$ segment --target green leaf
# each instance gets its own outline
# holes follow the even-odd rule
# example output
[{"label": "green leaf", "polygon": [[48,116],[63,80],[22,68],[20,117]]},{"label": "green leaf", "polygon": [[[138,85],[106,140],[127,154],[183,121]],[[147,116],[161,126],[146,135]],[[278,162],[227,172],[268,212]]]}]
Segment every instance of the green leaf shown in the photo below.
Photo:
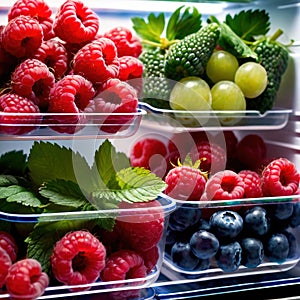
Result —
[{"label": "green leaf", "polygon": [[[0,187],[4,187],[12,185],[16,185],[18,184],[18,180],[14,176],[10,175],[0,175]],[[1,193],[0,196],[1,198]]]},{"label": "green leaf", "polygon": [[160,39],[165,27],[165,17],[164,13],[160,13],[156,16],[153,12],[148,15],[147,21],[142,18],[138,17],[135,17],[131,18],[131,20],[133,24],[133,28],[138,36],[139,36],[143,39],[155,42],[160,42]]},{"label": "green leaf", "polygon": [[[115,191],[109,190],[96,190],[98,191],[94,191],[91,195],[91,197],[89,200],[92,205],[97,209],[100,210],[104,210],[117,209],[118,207],[119,202],[123,201],[122,200],[118,198]],[[110,215],[110,217],[115,217],[115,215]]]},{"label": "green leaf", "polygon": [[71,181],[67,181],[59,179],[56,180],[48,181],[41,186],[40,190],[40,194],[44,197],[48,198],[51,202],[58,205],[67,206],[78,208],[84,205],[87,201],[80,188],[77,184]]},{"label": "green leaf", "polygon": [[201,17],[203,16],[199,12],[196,7],[186,7],[181,15],[181,11],[184,6],[181,6],[173,12],[168,22],[166,30],[166,37],[169,41],[177,39],[181,39],[190,34],[198,31],[201,27],[202,22]]},{"label": "green leaf", "polygon": [[6,174],[17,175],[21,176],[25,173],[27,156],[28,155],[24,154],[22,150],[18,151],[12,151],[5,153],[0,156],[0,170],[2,174]]},{"label": "green leaf", "polygon": [[246,10],[248,11],[243,10],[236,14],[232,17],[230,14],[226,15],[225,22],[238,36],[244,40],[249,41],[253,41],[255,36],[266,35],[270,29],[270,18],[268,13],[264,10],[255,9],[257,10]]}]

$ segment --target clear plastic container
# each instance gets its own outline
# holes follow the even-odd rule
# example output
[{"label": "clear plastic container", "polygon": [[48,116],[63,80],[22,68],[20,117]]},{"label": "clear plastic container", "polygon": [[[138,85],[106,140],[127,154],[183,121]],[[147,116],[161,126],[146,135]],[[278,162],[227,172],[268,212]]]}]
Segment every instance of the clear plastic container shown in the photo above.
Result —
[{"label": "clear plastic container", "polygon": [[[76,211],[70,212],[23,214],[0,212],[0,218],[1,224],[7,224],[7,228],[11,228],[11,232],[15,237],[17,232],[19,236],[23,235],[27,237],[34,229],[32,227],[37,225],[56,228],[56,233],[58,237],[55,243],[67,233],[71,231],[80,230],[89,230],[89,225],[85,221],[101,224],[111,218],[115,221],[112,232],[101,227],[94,233],[95,226],[92,232],[106,248],[106,258],[120,250],[132,250],[142,256],[147,270],[147,275],[143,278],[125,278],[121,280],[109,281],[102,281],[98,279],[94,282],[88,284],[74,285],[60,283],[56,280],[52,278],[51,283],[46,289],[44,294],[40,299],[49,299],[55,297],[88,295],[99,294],[99,300],[103,293],[117,293],[121,291],[124,293],[131,290],[138,294],[140,290],[148,287],[157,280],[159,276],[164,254],[165,238],[165,234],[170,213],[176,208],[175,202],[170,198],[162,194],[155,201],[151,201],[146,205],[137,206],[128,204],[117,209],[113,209],[93,211]],[[135,241],[136,237],[133,233],[122,230],[127,226],[146,230],[147,226],[153,226],[153,222],[158,225],[159,230],[154,235],[157,240],[142,240],[143,243],[154,245],[151,249],[141,248],[137,250],[137,245],[133,245],[131,239]],[[147,250],[155,249],[155,255],[148,259],[144,256]],[[5,289],[0,290],[0,299],[10,298]],[[152,299],[146,295],[146,299]],[[49,254],[43,252],[45,256]],[[149,235],[150,239],[154,237]]]}]

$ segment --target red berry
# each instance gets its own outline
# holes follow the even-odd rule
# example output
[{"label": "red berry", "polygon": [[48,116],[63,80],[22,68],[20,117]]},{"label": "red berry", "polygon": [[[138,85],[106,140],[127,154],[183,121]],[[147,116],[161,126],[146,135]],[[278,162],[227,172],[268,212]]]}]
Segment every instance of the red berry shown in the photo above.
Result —
[{"label": "red berry", "polygon": [[182,166],[175,167],[169,171],[165,178],[165,182],[167,183],[167,187],[165,193],[171,197],[178,200],[188,200],[195,201],[200,200],[205,188],[206,182],[206,178],[202,171],[198,168],[190,166],[180,165]]},{"label": "red berry", "polygon": [[243,170],[238,173],[239,177],[240,176],[243,181],[245,185],[244,189],[245,189],[244,197],[247,198],[258,198],[263,196],[261,184],[261,178],[257,172],[250,170]]},{"label": "red berry", "polygon": [[[69,232],[61,239],[56,243],[51,256],[51,264],[53,273],[56,279],[61,282],[68,285],[76,285],[93,283],[97,280],[101,271],[105,265],[106,250],[102,243],[93,235],[89,231],[78,230],[80,231]],[[89,287],[83,287],[79,290],[84,290],[89,289]]]},{"label": "red berry", "polygon": [[160,140],[156,138],[149,137],[145,137],[136,141],[130,151],[130,159],[132,167],[143,167],[150,170],[154,170],[160,166],[164,160],[164,158],[167,154],[167,150],[165,144]]},{"label": "red berry", "polygon": [[44,0],[16,0],[11,7],[8,13],[8,21],[9,21],[18,16],[23,15],[29,16],[34,18],[38,21],[41,26],[43,30],[44,40],[47,40],[55,36],[52,28],[53,24],[52,15],[52,11],[48,5]]},{"label": "red berry", "polygon": [[20,260],[14,263],[9,270],[6,279],[6,287],[8,292],[13,299],[21,299],[25,298],[30,299],[35,299],[41,296],[44,292],[46,288],[49,284],[49,279],[47,273],[43,272],[40,264],[37,260],[28,258],[26,259]]},{"label": "red berry", "polygon": [[95,38],[99,28],[99,18],[95,12],[94,12],[81,1],[79,0],[66,0],[59,8],[55,16],[53,27],[54,31],[59,38],[64,41],[71,43],[81,43],[91,41]]},{"label": "red berry", "polygon": [[[139,278],[145,278],[147,274],[143,259],[139,254],[134,251],[128,250],[122,250],[115,252],[108,257],[106,261],[105,266],[101,273],[101,280],[107,282],[105,281],[110,281],[125,280]],[[118,286],[122,286],[122,284],[118,284]]]},{"label": "red berry", "polygon": [[2,31],[2,47],[9,53],[18,58],[28,58],[32,56],[40,46],[42,42],[43,38],[43,30],[41,26],[35,18],[28,16],[21,15],[9,21]]},{"label": "red berry", "polygon": [[[164,214],[163,210],[159,201],[155,200],[149,202],[133,203],[121,202],[119,206],[121,211],[117,219],[115,227],[118,231],[121,238],[127,245],[130,249],[135,250],[139,252],[148,250],[158,244],[162,236],[164,227]],[[130,213],[127,211],[130,210]]]},{"label": "red berry", "polygon": [[131,31],[127,28],[126,27],[118,26],[104,33],[104,37],[111,39],[115,44],[117,48],[118,53],[118,57],[127,56],[137,57],[141,54],[142,50],[142,46],[141,42],[138,38],[133,36]]},{"label": "red berry", "polygon": [[134,57],[130,56],[123,56],[119,58],[120,66],[119,74],[118,78],[123,81],[139,78],[141,78],[143,73],[143,66],[142,62],[138,59]]},{"label": "red berry", "polygon": [[[26,98],[13,93],[7,93],[0,96],[0,132],[8,134],[22,134],[27,133],[38,127],[37,125],[41,123],[41,116],[37,113],[39,113],[39,109],[37,105],[32,101]],[[26,113],[26,115],[22,114]],[[28,124],[28,126],[24,125]]]},{"label": "red berry", "polygon": [[292,162],[285,158],[279,158],[270,162],[264,169],[262,173],[262,188],[264,196],[287,196],[296,194],[299,186],[299,180],[300,176],[295,166]]},{"label": "red berry", "polygon": [[0,248],[4,249],[7,252],[10,257],[12,262],[15,262],[17,258],[18,247],[16,242],[13,236],[9,233],[2,231],[0,231]]},{"label": "red berry", "polygon": [[49,94],[52,87],[54,86],[55,80],[53,73],[49,69],[46,64],[36,59],[31,59],[29,58],[24,61],[18,65],[12,74],[11,78],[12,82],[12,87],[15,92],[21,96],[26,97],[34,101],[40,108],[40,110],[44,110],[47,108],[49,99]]},{"label": "red berry", "polygon": [[9,270],[12,265],[12,262],[10,257],[8,253],[1,247],[0,248],[0,289],[4,286],[6,282],[6,278]]},{"label": "red berry", "polygon": [[142,251],[138,252],[141,257],[143,258],[145,266],[146,266],[147,274],[151,272],[151,271],[156,265],[159,259],[159,251],[158,246],[155,246],[145,251]]},{"label": "red berry", "polygon": [[34,55],[33,58],[35,58],[41,61],[47,65],[50,71],[52,71],[54,75],[56,80],[58,80],[62,78],[65,74],[68,69],[68,62],[69,64],[68,58],[68,54],[66,49],[62,43],[58,40],[54,39],[49,39],[51,40],[43,41],[43,42],[40,47]]},{"label": "red berry", "polygon": [[243,181],[238,174],[233,171],[229,170],[223,170],[225,171],[220,171],[214,174],[208,179],[205,190],[207,199],[210,200],[225,200],[240,199],[244,197],[245,185]]},{"label": "red berry", "polygon": [[83,76],[89,80],[94,84],[102,83],[111,78],[117,78],[119,74],[120,63],[117,54],[117,50],[115,45],[110,39],[104,38],[100,38],[83,46],[75,55],[73,59],[73,70],[75,74],[79,74]]}]

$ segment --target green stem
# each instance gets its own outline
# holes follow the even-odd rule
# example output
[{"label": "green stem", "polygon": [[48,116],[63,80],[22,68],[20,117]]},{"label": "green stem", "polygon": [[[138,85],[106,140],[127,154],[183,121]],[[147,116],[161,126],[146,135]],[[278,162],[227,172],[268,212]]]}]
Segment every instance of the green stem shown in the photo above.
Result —
[{"label": "green stem", "polygon": [[283,30],[279,29],[271,36],[270,40],[275,41],[279,38],[279,35],[280,37],[283,33]]}]

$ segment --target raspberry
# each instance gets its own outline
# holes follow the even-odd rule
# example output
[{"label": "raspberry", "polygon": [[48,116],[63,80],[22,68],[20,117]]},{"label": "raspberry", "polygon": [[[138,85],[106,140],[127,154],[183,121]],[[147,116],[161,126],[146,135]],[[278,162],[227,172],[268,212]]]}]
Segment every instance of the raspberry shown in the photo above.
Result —
[{"label": "raspberry", "polygon": [[1,247],[0,248],[0,289],[4,286],[6,282],[6,278],[9,270],[12,265],[12,262],[10,257],[8,253]]},{"label": "raspberry", "polygon": [[190,200],[195,201],[200,199],[205,189],[206,181],[206,176],[198,167],[183,165],[174,168],[169,171],[165,178],[165,182],[167,183],[167,187],[164,192],[171,197],[178,200]]},{"label": "raspberry", "polygon": [[6,287],[8,292],[13,299],[23,299],[24,296],[28,299],[33,299],[37,298],[43,294],[46,288],[49,284],[49,279],[47,273],[43,272],[40,264],[37,260],[28,258],[15,262],[10,268],[6,278]]},{"label": "raspberry", "polygon": [[29,16],[20,15],[7,23],[2,32],[2,47],[9,53],[18,58],[28,58],[32,56],[40,46],[42,42],[43,38],[43,30],[41,26],[37,20]]},{"label": "raspberry", "polygon": [[127,28],[120,26],[118,26],[104,33],[104,37],[111,39],[115,44],[117,48],[118,55],[119,57],[126,56],[138,57],[141,54],[142,50],[142,46],[141,42],[138,38],[133,36],[131,31]]},{"label": "raspberry", "polygon": [[150,170],[154,170],[161,165],[162,161],[167,153],[166,145],[160,140],[156,138],[146,137],[138,140],[133,146],[130,151],[130,159],[132,167],[143,167]]},{"label": "raspberry", "polygon": [[191,150],[191,156],[194,161],[199,159],[201,160],[201,164],[200,166],[202,171],[211,173],[213,174],[224,169],[226,165],[226,152],[222,147],[215,143],[212,143],[208,141],[199,141]]},{"label": "raspberry", "polygon": [[90,80],[93,84],[102,83],[109,79],[118,77],[119,73],[120,63],[117,54],[117,50],[115,44],[110,40],[106,38],[101,38],[89,43],[81,48],[75,55],[73,61],[73,70],[75,74],[79,74]]},{"label": "raspberry", "polygon": [[[127,128],[126,124],[129,124],[133,117],[132,113],[137,112],[138,104],[138,100],[136,92],[134,88],[127,83],[123,82],[116,78],[112,79],[108,79],[102,87],[102,92],[92,99],[87,107],[84,112],[91,113],[99,112],[108,114],[103,121],[103,125],[99,127],[103,131],[110,133],[115,133],[120,130]],[[115,113],[119,116],[116,117],[109,114]]]},{"label": "raspberry", "polygon": [[79,0],[66,0],[60,7],[55,16],[53,27],[54,33],[62,40],[71,43],[81,43],[91,41],[95,38],[99,28],[99,19],[97,15],[89,8],[85,4]]},{"label": "raspberry", "polygon": [[[106,249],[100,241],[88,231],[78,230],[80,231],[69,232],[61,239],[56,243],[51,256],[51,264],[53,273],[56,279],[61,282],[68,285],[72,285],[87,284],[95,282],[98,278],[101,271],[104,268],[105,264]],[[77,289],[84,290],[89,289],[89,288],[82,287]]]},{"label": "raspberry", "polygon": [[[116,221],[116,225],[115,226],[119,233],[122,240],[127,244],[130,249],[138,251],[146,251],[150,249],[158,244],[162,236],[164,227],[164,214],[163,210],[159,201],[153,199],[153,201],[138,203],[133,203],[121,202],[119,206],[121,211]],[[130,214],[128,214],[128,210],[130,210]],[[124,212],[121,210],[124,209]]]},{"label": "raspberry", "polygon": [[52,71],[54,75],[56,80],[58,80],[62,78],[65,74],[68,68],[68,54],[66,49],[63,44],[59,41],[55,39],[49,39],[51,40],[43,41],[43,42],[40,47],[34,55],[33,58],[37,59],[41,61],[47,65],[50,71]]},{"label": "raspberry", "polygon": [[54,33],[52,29],[53,21],[51,17],[52,11],[46,2],[42,0],[17,0],[11,7],[8,13],[8,21],[9,21],[18,16],[23,15],[29,16],[34,18],[38,21],[41,26],[43,30],[44,40],[47,40],[54,37]]},{"label": "raspberry", "polygon": [[[39,113],[39,109],[37,105],[32,101],[26,98],[13,93],[7,93],[0,96],[0,123],[3,125],[0,125],[0,133],[13,134],[22,134],[27,133],[31,131],[37,127],[37,125],[41,123],[41,116],[37,113]],[[22,115],[24,113],[28,113],[28,115]],[[29,124],[28,127],[24,125]],[[16,125],[20,123],[20,126]],[[22,113],[21,115],[17,114]],[[36,126],[33,125],[36,124]]]},{"label": "raspberry", "polygon": [[159,251],[158,246],[155,246],[145,251],[141,251],[137,253],[143,258],[146,269],[147,274],[149,274],[156,265],[159,259]]},{"label": "raspberry", "polygon": [[[101,273],[101,280],[105,281],[112,281],[132,279],[141,278],[145,278],[147,274],[143,259],[139,254],[134,251],[128,250],[120,250],[112,254],[107,258],[105,266]],[[122,284],[118,284],[118,286],[122,286]]]},{"label": "raspberry", "polygon": [[263,196],[261,184],[261,178],[257,172],[250,170],[243,170],[238,173],[238,174],[241,178],[243,181],[245,185],[244,189],[245,189],[244,197],[247,198],[258,198]]},{"label": "raspberry", "polygon": [[233,171],[229,170],[223,170],[225,171],[220,171],[216,173],[209,178],[207,182],[205,191],[206,193],[207,199],[212,200],[225,200],[240,199],[244,197],[245,185],[243,181],[238,174]]},{"label": "raspberry", "polygon": [[295,166],[292,162],[285,158],[279,158],[270,162],[265,168],[262,173],[262,188],[264,196],[287,196],[296,194],[299,186],[299,174]]},{"label": "raspberry", "polygon": [[26,97],[34,101],[39,107],[41,111],[46,110],[48,105],[50,90],[54,86],[55,80],[54,76],[48,68],[46,64],[36,59],[32,59],[28,58],[17,66],[12,74],[11,78],[12,82],[12,88],[15,92],[17,94],[21,96]]},{"label": "raspberry", "polygon": [[8,254],[10,257],[12,262],[15,262],[17,258],[18,247],[16,242],[13,236],[10,234],[6,232],[2,231],[0,231],[0,248],[4,249]]}]

